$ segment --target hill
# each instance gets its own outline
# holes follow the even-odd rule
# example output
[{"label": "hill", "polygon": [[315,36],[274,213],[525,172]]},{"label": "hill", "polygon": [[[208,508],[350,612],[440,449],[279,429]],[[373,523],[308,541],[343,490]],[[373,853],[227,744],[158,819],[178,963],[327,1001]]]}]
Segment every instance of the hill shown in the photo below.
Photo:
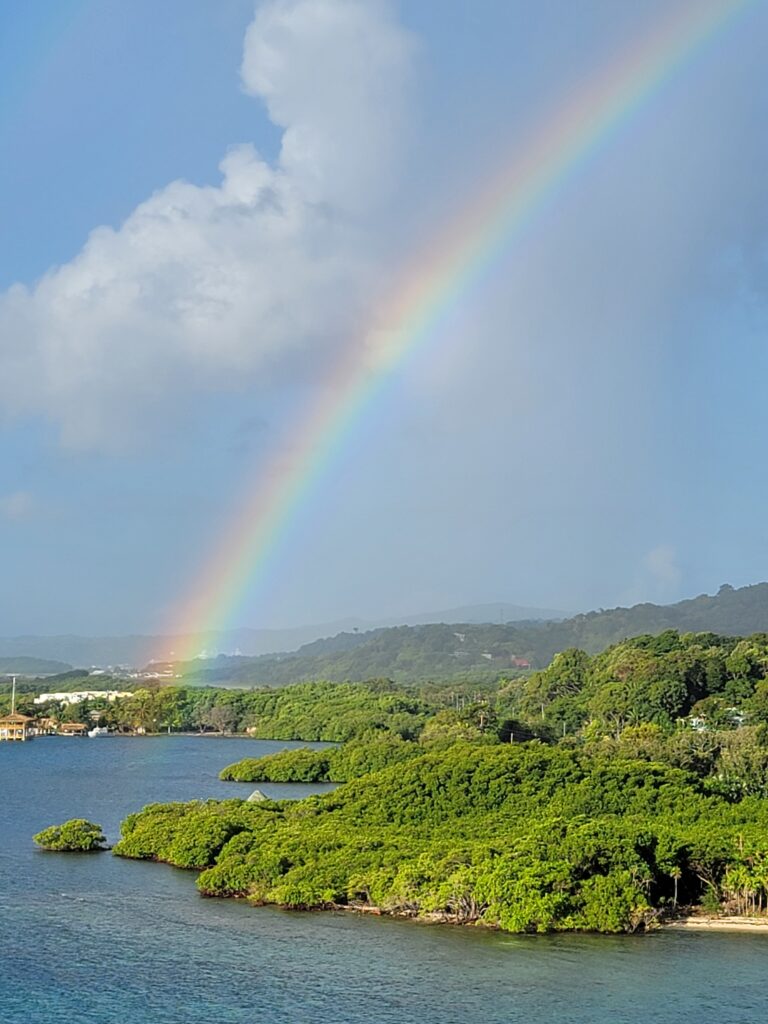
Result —
[{"label": "hill", "polygon": [[28,656],[16,656],[14,657],[0,657],[0,675],[9,675],[16,674],[22,676],[51,676],[70,670],[72,666],[63,662]]},{"label": "hill", "polygon": [[[201,652],[228,652],[251,657],[293,650],[322,638],[345,632],[352,634],[380,628],[401,625],[461,621],[475,623],[559,619],[565,614],[557,611],[498,602],[493,604],[479,605],[386,618],[373,622],[355,618],[283,629],[262,629],[244,628],[205,634],[198,639]],[[90,667],[104,668],[117,666],[138,667],[145,665],[149,660],[166,654],[170,658],[175,650],[189,650],[189,637],[154,635],[88,636],[63,634],[50,636],[26,635],[0,638],[0,659],[14,659],[32,657]],[[63,669],[58,667],[39,672],[57,672]]]},{"label": "hill", "polygon": [[768,631],[768,582],[737,589],[724,584],[715,596],[703,595],[671,605],[640,604],[633,607],[596,611],[560,621],[495,624],[439,624],[385,628],[363,633],[345,633],[307,645],[292,653],[254,658],[220,658],[189,665],[186,678],[199,683],[228,683],[278,686],[307,679],[350,680],[385,677],[404,682],[431,679],[488,679],[529,667],[542,668],[559,652],[574,646],[593,654],[630,636],[660,633],[669,629],[687,632],[712,632],[739,637]]}]

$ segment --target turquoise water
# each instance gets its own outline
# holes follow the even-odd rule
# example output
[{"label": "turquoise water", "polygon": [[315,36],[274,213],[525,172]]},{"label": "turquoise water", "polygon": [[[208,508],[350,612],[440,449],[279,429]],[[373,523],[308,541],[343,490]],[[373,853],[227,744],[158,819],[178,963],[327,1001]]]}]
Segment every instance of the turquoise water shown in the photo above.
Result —
[{"label": "turquoise water", "polygon": [[[342,914],[302,914],[252,908],[242,902],[204,900],[196,894],[193,876],[164,866],[118,860],[108,855],[54,855],[35,850],[29,837],[41,827],[77,815],[99,821],[114,840],[120,817],[150,801],[241,794],[250,790],[217,781],[216,772],[227,762],[286,746],[246,740],[171,737],[159,739],[40,739],[24,745],[0,744],[0,769],[4,783],[0,822],[0,1018],[3,1024],[49,1024],[74,1021],[141,1024],[316,1024],[413,1022],[436,1024],[524,1022],[528,1024],[762,1024],[768,1017],[765,971],[768,966],[768,936],[665,933],[645,938],[573,936],[521,937]],[[262,786],[271,795],[303,794],[315,787]]]}]

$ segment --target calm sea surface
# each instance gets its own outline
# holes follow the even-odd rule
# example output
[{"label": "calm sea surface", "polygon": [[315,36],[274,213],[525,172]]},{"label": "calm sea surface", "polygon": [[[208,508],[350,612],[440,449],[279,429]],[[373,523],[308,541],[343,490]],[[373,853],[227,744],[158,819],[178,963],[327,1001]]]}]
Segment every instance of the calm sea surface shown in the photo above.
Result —
[{"label": "calm sea surface", "polygon": [[[242,902],[203,900],[196,894],[193,875],[164,866],[120,860],[109,855],[56,855],[36,851],[30,835],[46,825],[81,815],[101,823],[114,841],[121,817],[148,802],[245,794],[251,788],[218,782],[216,772],[228,762],[285,747],[284,743],[189,737],[161,738],[41,739],[25,744],[0,744],[0,769],[3,781],[0,825],[0,1022],[8,1024],[90,1021],[138,1024],[316,1024],[410,1022],[429,1024],[525,1022],[529,1024],[761,1024],[768,1019],[768,936],[666,934],[642,938],[572,936],[518,937],[341,914],[303,914],[251,908]],[[263,785],[270,796],[302,795],[319,787]]]}]

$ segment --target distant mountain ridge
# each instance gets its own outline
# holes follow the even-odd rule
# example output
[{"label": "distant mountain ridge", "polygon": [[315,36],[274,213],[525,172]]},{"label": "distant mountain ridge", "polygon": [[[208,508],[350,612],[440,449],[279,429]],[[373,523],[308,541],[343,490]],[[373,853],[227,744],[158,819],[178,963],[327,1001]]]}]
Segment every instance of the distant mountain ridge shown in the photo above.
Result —
[{"label": "distant mountain ridge", "polygon": [[[373,628],[358,620],[290,630],[238,630],[201,639],[210,648],[242,651],[240,656],[219,657],[193,663],[194,678],[202,682],[227,682],[260,685],[279,685],[308,678],[355,679],[385,676],[401,680],[459,676],[487,676],[516,668],[515,662],[529,662],[534,668],[546,665],[555,653],[569,647],[580,647],[592,654],[626,637],[672,629],[684,632],[710,631],[732,636],[768,631],[768,582],[735,589],[724,584],[715,596],[703,595],[665,606],[648,603],[550,619],[552,612],[500,602],[411,617],[409,623]],[[36,658],[59,663],[42,669],[41,674],[74,665],[87,668],[121,664],[140,666],[166,647],[170,661],[175,647],[182,649],[186,638],[139,636],[96,638],[63,636],[0,638],[0,659],[15,667],[21,658]],[[5,671],[25,671],[14,667]]]},{"label": "distant mountain ridge", "polygon": [[649,604],[587,613],[559,621],[506,624],[432,624],[379,629],[364,633],[344,633],[306,645],[296,652],[256,658],[219,658],[214,661],[189,664],[190,678],[202,683],[226,682],[255,685],[280,685],[305,679],[354,680],[383,676],[402,681],[432,678],[473,677],[496,675],[526,666],[544,667],[558,651],[577,646],[593,654],[627,637],[673,629],[683,632],[710,632],[736,636],[768,631],[768,582],[736,589],[724,584],[715,596],[704,595],[667,606]]},{"label": "distant mountain ridge", "polygon": [[[198,649],[211,657],[220,651],[237,652],[245,656],[255,656],[295,650],[303,645],[344,632],[365,632],[384,627],[439,622],[463,621],[467,622],[541,620],[563,618],[564,612],[516,605],[505,602],[470,606],[429,613],[389,617],[373,622],[352,618],[322,624],[282,629],[252,629],[244,628],[201,636]],[[137,635],[94,637],[73,635],[0,637],[0,658],[42,658],[83,667],[144,666],[153,658],[173,658],[176,651],[188,649],[190,639],[181,636]]]},{"label": "distant mountain ridge", "polygon": [[70,670],[72,666],[63,662],[36,657],[22,656],[12,656],[10,657],[0,657],[0,675],[6,675],[17,674],[21,676],[44,676],[55,675]]}]

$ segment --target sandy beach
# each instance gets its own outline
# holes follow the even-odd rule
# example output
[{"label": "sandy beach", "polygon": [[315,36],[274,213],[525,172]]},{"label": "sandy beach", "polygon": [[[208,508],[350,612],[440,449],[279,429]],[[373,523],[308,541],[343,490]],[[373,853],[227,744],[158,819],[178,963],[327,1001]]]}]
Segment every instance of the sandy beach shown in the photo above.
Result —
[{"label": "sandy beach", "polygon": [[768,917],[741,917],[737,916],[715,917],[709,917],[696,915],[667,922],[661,927],[668,929],[714,931],[764,932],[768,933]]}]

